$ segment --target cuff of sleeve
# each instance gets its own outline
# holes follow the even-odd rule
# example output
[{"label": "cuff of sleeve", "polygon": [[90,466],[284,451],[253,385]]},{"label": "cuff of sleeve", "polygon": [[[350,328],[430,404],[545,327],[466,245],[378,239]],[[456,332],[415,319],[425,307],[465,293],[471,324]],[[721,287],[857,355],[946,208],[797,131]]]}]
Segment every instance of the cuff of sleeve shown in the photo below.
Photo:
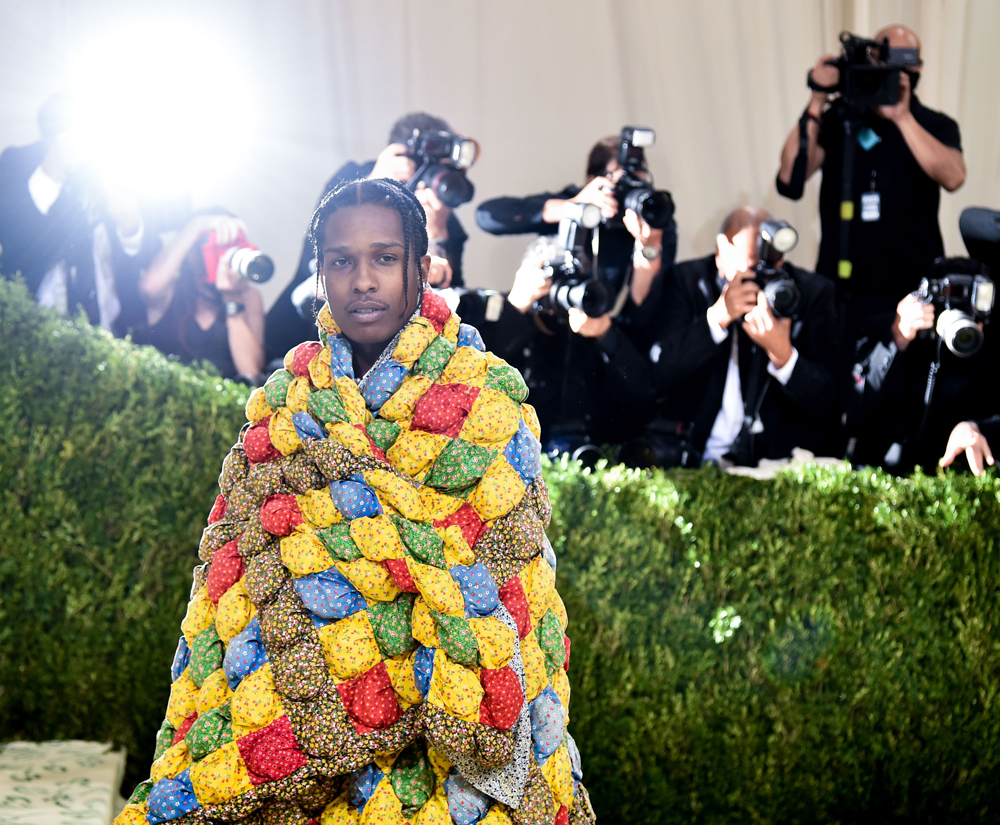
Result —
[{"label": "cuff of sleeve", "polygon": [[724,330],[721,326],[712,320],[711,316],[706,313],[706,318],[712,339],[715,344],[721,344],[728,336],[728,330]]},{"label": "cuff of sleeve", "polygon": [[123,251],[128,255],[132,257],[136,256],[140,252],[144,238],[144,223],[140,217],[138,229],[131,235],[123,235],[120,229],[116,227],[116,232]]},{"label": "cuff of sleeve", "polygon": [[768,363],[768,372],[778,380],[782,385],[786,385],[791,377],[798,360],[799,354],[796,348],[793,346],[791,356],[782,368],[776,368],[772,361]]}]

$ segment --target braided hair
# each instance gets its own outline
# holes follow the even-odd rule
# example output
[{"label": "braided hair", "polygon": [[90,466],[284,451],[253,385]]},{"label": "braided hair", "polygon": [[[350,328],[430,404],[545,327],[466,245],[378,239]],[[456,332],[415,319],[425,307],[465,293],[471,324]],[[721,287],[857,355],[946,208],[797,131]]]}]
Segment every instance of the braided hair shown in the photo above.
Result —
[{"label": "braided hair", "polygon": [[[387,178],[368,178],[343,183],[324,197],[311,218],[308,237],[313,245],[317,262],[322,262],[323,231],[328,218],[340,208],[373,205],[391,208],[400,215],[404,239],[403,276],[403,305],[400,316],[405,312],[408,293],[409,264],[412,257],[419,262],[422,257],[427,254],[428,242],[425,213],[423,207],[412,192],[402,183]],[[320,279],[322,267],[317,265],[317,287]]]}]

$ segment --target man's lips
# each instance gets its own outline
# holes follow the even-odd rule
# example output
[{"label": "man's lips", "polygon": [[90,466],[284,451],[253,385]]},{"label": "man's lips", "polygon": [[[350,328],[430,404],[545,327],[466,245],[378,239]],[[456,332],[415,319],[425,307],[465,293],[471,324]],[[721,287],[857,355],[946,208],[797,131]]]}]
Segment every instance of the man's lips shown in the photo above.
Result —
[{"label": "man's lips", "polygon": [[348,304],[347,311],[359,322],[371,322],[381,317],[388,308],[388,306],[382,302],[364,301],[359,301]]}]

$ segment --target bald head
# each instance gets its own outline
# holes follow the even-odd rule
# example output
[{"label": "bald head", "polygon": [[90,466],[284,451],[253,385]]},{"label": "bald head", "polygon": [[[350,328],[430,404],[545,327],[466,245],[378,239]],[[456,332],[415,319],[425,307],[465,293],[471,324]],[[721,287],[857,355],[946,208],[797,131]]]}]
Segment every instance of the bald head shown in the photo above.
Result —
[{"label": "bald head", "polygon": [[747,206],[730,213],[723,222],[716,239],[717,244],[716,261],[718,270],[727,280],[732,281],[739,274],[750,270],[757,264],[757,241],[761,224],[772,217],[767,211],[756,207]]},{"label": "bald head", "polygon": [[891,25],[880,30],[876,34],[873,39],[880,42],[888,36],[889,42],[889,46],[895,48],[915,48],[919,51],[921,47],[919,37],[910,29],[904,26],[898,25]]}]

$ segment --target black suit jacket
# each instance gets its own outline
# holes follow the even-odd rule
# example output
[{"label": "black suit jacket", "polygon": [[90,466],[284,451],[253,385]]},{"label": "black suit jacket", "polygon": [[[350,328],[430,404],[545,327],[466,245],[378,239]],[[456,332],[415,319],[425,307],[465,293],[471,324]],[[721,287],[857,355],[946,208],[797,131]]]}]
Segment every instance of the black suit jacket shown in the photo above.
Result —
[{"label": "black suit jacket", "polygon": [[[754,438],[754,459],[788,457],[795,446],[823,455],[833,449],[838,414],[836,385],[833,376],[837,345],[837,324],[832,283],[825,279],[787,264],[785,268],[798,285],[802,295],[797,317],[792,324],[792,342],[800,354],[793,373],[785,386],[767,372],[767,354],[750,340],[737,323],[728,328],[738,336],[740,377],[744,402],[759,407],[759,418],[764,430]],[[721,406],[731,350],[730,336],[717,345],[711,335],[706,312],[721,294],[714,255],[674,265],[665,279],[654,321],[656,342],[651,350],[651,368],[661,416],[693,424],[695,445],[703,449]]]}]

